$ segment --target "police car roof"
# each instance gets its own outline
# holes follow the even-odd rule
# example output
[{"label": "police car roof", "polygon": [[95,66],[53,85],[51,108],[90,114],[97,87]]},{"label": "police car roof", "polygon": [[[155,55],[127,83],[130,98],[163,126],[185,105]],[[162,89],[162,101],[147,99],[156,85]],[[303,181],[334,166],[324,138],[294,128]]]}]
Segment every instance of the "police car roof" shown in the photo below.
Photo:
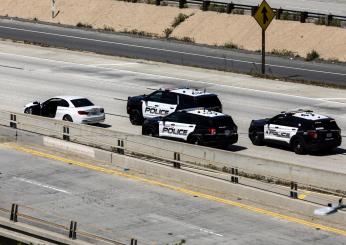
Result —
[{"label": "police car roof", "polygon": [[292,116],[300,118],[307,120],[311,120],[314,121],[322,119],[326,119],[330,118],[323,115],[316,114],[312,112],[299,112],[297,113],[292,114]]},{"label": "police car roof", "polygon": [[322,115],[314,113],[312,110],[308,110],[300,109],[296,111],[285,112],[281,112],[285,114],[290,114],[291,116],[303,119],[308,120],[314,121],[322,119],[328,119],[329,117]]},{"label": "police car roof", "polygon": [[198,115],[206,117],[213,117],[226,116],[225,114],[213,111],[196,108],[198,109],[195,109],[181,110],[187,113],[194,114],[194,115]]},{"label": "police car roof", "polygon": [[182,88],[178,89],[173,89],[169,91],[175,93],[180,94],[184,94],[189,96],[193,96],[195,97],[205,95],[211,95],[211,93],[210,93],[196,89],[185,88]]}]

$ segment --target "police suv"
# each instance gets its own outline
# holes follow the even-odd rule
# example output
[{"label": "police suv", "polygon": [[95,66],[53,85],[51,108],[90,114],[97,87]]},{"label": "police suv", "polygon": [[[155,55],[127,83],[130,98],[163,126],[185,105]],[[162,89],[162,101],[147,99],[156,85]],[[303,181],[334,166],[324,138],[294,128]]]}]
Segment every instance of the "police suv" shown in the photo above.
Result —
[{"label": "police suv", "polygon": [[204,91],[193,89],[184,88],[182,89],[158,90],[148,95],[144,95],[131,97],[128,98],[127,107],[127,112],[129,116],[131,123],[135,125],[141,125],[146,118],[151,118],[160,116],[164,117],[178,110],[190,108],[197,108],[201,107],[218,112],[222,112],[222,106],[220,101],[216,95]]},{"label": "police suv", "polygon": [[305,110],[297,110],[299,111],[284,112],[270,119],[252,120],[249,129],[249,137],[253,144],[260,145],[271,142],[290,146],[296,154],[303,154],[309,151],[330,150],[341,145],[341,131],[335,120],[329,117],[313,113],[313,111]]},{"label": "police suv", "polygon": [[161,117],[149,118],[145,120],[142,126],[142,134],[170,139],[186,142],[199,145],[214,146],[226,147],[237,142],[238,140],[237,127],[235,123],[233,122],[232,117],[218,112],[195,108],[196,109],[188,109],[176,111],[165,117]]}]

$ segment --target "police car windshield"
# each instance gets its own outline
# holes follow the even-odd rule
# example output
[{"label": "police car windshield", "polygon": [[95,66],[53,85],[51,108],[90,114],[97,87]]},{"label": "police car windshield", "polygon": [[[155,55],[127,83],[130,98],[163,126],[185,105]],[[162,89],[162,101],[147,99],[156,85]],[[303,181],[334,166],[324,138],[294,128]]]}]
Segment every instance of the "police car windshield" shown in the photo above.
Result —
[{"label": "police car windshield", "polygon": [[80,98],[82,99],[77,99],[71,100],[72,104],[77,108],[80,107],[93,106],[94,104],[92,102],[85,98]]},{"label": "police car windshield", "polygon": [[201,107],[205,108],[216,107],[221,105],[220,101],[216,95],[204,95],[196,97],[197,107]]},{"label": "police car windshield", "polygon": [[316,129],[322,128],[328,130],[337,130],[339,129],[335,121],[336,120],[327,119],[323,119],[325,120],[318,120],[313,122],[313,127]]}]

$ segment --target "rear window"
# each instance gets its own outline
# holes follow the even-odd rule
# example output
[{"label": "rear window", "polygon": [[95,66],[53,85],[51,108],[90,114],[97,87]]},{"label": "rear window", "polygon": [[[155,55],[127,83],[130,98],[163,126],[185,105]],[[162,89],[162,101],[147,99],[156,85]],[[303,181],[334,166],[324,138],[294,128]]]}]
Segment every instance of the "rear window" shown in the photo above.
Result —
[{"label": "rear window", "polygon": [[232,117],[228,116],[216,116],[218,117],[213,117],[207,118],[209,117],[203,117],[201,120],[202,124],[209,127],[220,127],[225,126],[232,127],[235,125],[233,120]]},{"label": "rear window", "polygon": [[92,102],[85,98],[80,98],[82,99],[77,99],[71,100],[72,103],[76,108],[81,107],[93,106],[94,104]]},{"label": "rear window", "polygon": [[201,107],[205,108],[221,106],[221,102],[220,101],[216,95],[203,95],[205,96],[200,96],[196,97],[196,107]]},{"label": "rear window", "polygon": [[322,120],[314,121],[313,124],[314,129],[318,129],[333,130],[337,130],[339,129],[337,125],[335,120],[331,119],[324,119],[326,120]]}]

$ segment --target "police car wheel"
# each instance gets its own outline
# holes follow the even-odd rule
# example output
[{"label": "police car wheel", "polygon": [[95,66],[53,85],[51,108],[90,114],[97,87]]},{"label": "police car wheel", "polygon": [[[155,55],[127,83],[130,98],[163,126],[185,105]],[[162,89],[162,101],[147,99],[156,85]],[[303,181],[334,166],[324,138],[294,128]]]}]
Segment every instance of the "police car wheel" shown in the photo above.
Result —
[{"label": "police car wheel", "polygon": [[152,137],[156,137],[157,135],[154,129],[152,128],[145,128],[143,132],[144,135],[147,135]]},{"label": "police car wheel", "polygon": [[138,110],[133,110],[130,114],[129,116],[130,120],[130,122],[134,125],[141,125],[143,121],[143,117],[141,115]]},{"label": "police car wheel", "polygon": [[251,132],[250,133],[250,139],[254,145],[263,145],[264,143],[263,137],[256,131],[255,130]]},{"label": "police car wheel", "polygon": [[293,149],[295,153],[300,155],[305,154],[306,150],[302,141],[303,140],[297,139],[295,139],[292,144]]},{"label": "police car wheel", "polygon": [[189,137],[191,138],[187,141],[191,144],[198,145],[200,145],[202,144],[201,140],[197,137]]}]

